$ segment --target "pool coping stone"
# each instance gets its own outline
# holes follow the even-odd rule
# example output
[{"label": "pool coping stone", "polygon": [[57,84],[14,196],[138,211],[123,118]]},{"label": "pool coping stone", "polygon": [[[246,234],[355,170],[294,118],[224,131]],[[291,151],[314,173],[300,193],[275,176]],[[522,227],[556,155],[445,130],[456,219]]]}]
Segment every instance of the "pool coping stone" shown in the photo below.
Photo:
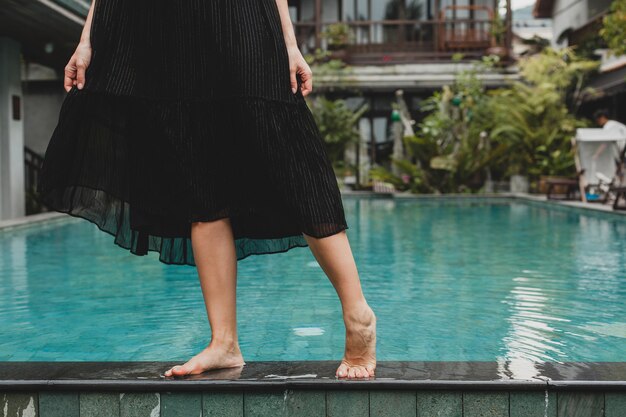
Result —
[{"label": "pool coping stone", "polygon": [[[335,378],[334,373],[339,361],[248,361],[244,367],[215,370],[187,377],[165,377],[162,373],[178,362],[145,361],[133,362],[0,362],[0,391],[61,390],[105,391],[110,390],[141,391],[166,391],[251,390],[318,389],[331,390],[359,389],[462,390],[506,390],[539,391],[552,390],[619,391],[626,392],[626,362],[593,362],[547,363],[527,364],[523,370],[519,365],[505,362],[455,361],[442,362],[400,361],[379,361],[375,378],[350,380]],[[525,373],[536,372],[532,377],[511,377],[513,368]]]}]

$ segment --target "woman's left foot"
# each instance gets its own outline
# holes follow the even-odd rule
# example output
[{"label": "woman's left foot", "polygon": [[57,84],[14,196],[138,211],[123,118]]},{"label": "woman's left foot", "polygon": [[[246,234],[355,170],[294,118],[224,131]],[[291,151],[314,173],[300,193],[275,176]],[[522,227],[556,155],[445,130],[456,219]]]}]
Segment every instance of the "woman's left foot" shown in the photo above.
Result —
[{"label": "woman's left foot", "polygon": [[364,305],[345,314],[344,320],[346,327],[346,339],[345,354],[336,372],[336,377],[361,378],[365,378],[374,376],[376,365],[376,316],[370,307],[366,303]]}]

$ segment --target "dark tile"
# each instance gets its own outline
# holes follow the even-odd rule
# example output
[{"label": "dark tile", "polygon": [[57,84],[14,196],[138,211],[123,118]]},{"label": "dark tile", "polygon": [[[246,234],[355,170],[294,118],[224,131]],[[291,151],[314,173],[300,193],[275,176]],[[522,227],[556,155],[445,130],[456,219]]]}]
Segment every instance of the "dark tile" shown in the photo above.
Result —
[{"label": "dark tile", "polygon": [[218,391],[214,392],[207,392],[203,393],[203,417],[243,417],[244,413],[243,408],[243,393],[233,391],[223,392]]},{"label": "dark tile", "polygon": [[462,407],[462,393],[453,391],[417,391],[417,417],[462,417],[463,410]]},{"label": "dark tile", "polygon": [[0,409],[3,413],[3,416],[30,417],[39,415],[38,408],[38,396],[34,393],[2,393],[0,396]]},{"label": "dark tile", "polygon": [[415,391],[399,390],[372,390],[370,393],[370,417],[416,417],[417,413],[416,404],[416,395]]},{"label": "dark tile", "polygon": [[361,417],[369,415],[369,392],[366,390],[350,390],[340,391],[330,390],[326,392],[327,410],[327,417]]},{"label": "dark tile", "polygon": [[538,392],[529,392],[519,391],[519,392],[510,392],[510,417],[556,417],[557,405],[557,397],[556,393]]},{"label": "dark tile", "polygon": [[509,393],[507,392],[479,391],[475,392],[463,392],[463,417],[509,417]]},{"label": "dark tile", "polygon": [[285,396],[284,392],[244,392],[244,413],[245,417],[268,417],[283,416],[285,413],[285,407],[286,407],[284,398]]},{"label": "dark tile", "polygon": [[611,392],[605,394],[605,417],[622,417],[626,416],[626,393],[622,392]]},{"label": "dark tile", "polygon": [[161,417],[202,417],[202,394],[196,393],[161,393]]},{"label": "dark tile", "polygon": [[326,417],[326,395],[324,390],[288,390],[286,400],[286,416],[311,417]]},{"label": "dark tile", "polygon": [[120,395],[117,393],[85,393],[80,393],[80,417],[120,417]]},{"label": "dark tile", "polygon": [[558,392],[558,417],[604,417],[604,394],[600,393],[568,392]]},{"label": "dark tile", "polygon": [[120,417],[156,417],[160,416],[160,395],[157,393],[122,393],[120,396]]},{"label": "dark tile", "polygon": [[80,413],[79,400],[79,393],[73,393],[41,392],[39,394],[39,411],[41,416],[46,417],[79,417]]}]

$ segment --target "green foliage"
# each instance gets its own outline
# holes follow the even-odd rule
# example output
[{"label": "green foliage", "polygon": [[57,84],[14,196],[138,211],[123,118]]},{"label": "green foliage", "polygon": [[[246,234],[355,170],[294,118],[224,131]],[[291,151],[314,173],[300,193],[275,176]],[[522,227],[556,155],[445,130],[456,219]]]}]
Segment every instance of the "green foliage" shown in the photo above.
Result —
[{"label": "green foliage", "polygon": [[339,22],[337,23],[333,23],[326,26],[321,33],[321,36],[327,40],[329,49],[334,50],[343,48],[349,45],[353,38],[353,34],[352,33],[349,25],[345,23]]},{"label": "green foliage", "polygon": [[520,71],[523,79],[532,85],[539,86],[544,86],[553,91],[557,94],[561,95],[566,104],[575,105],[578,101],[583,91],[582,87],[591,73],[598,69],[598,62],[580,58],[575,52],[573,48],[565,48],[560,50],[556,50],[551,48],[545,48],[542,53],[520,60]]},{"label": "green foliage", "polygon": [[507,31],[506,24],[504,20],[498,12],[496,12],[491,22],[490,31],[491,36],[493,36],[497,45],[502,45]]},{"label": "green foliage", "polygon": [[601,37],[604,39],[614,54],[619,55],[626,54],[626,0],[613,0],[611,3],[610,13],[603,18],[603,26],[600,32]]},{"label": "green foliage", "polygon": [[528,175],[532,181],[543,175],[569,175],[573,173],[574,162],[571,139],[576,129],[586,123],[575,118],[570,109],[575,107],[588,75],[598,67],[595,63],[578,58],[571,49],[556,51],[548,49],[542,53],[520,61],[521,73],[524,81],[512,83],[505,88],[487,91],[477,75],[491,70],[497,62],[497,58],[486,58],[472,69],[458,74],[454,83],[433,94],[426,102],[423,109],[430,113],[420,123],[415,136],[404,137],[406,160],[392,161],[402,174],[398,177],[379,168],[374,171],[375,175],[401,189],[416,192],[466,192],[479,191],[488,177],[497,180],[503,180],[514,174]]},{"label": "green foliage", "polygon": [[358,121],[367,110],[367,105],[364,105],[355,111],[349,108],[344,100],[340,99],[336,100],[330,100],[322,96],[307,101],[326,144],[329,156],[334,166],[339,167],[343,166],[344,154],[347,145],[354,143],[359,140],[360,136],[357,126]]},{"label": "green foliage", "polygon": [[546,49],[543,53],[524,59],[520,62],[521,75],[526,82],[515,82],[508,88],[500,90],[494,95],[491,104],[494,110],[507,108],[507,112],[493,111],[496,126],[491,132],[491,137],[498,143],[508,148],[507,169],[505,173],[527,175],[532,179],[536,179],[541,175],[568,175],[573,172],[574,164],[571,140],[575,133],[576,128],[586,126],[585,122],[576,119],[571,112],[576,108],[583,91],[582,87],[590,74],[597,69],[597,62],[579,59],[572,49],[556,50]]}]

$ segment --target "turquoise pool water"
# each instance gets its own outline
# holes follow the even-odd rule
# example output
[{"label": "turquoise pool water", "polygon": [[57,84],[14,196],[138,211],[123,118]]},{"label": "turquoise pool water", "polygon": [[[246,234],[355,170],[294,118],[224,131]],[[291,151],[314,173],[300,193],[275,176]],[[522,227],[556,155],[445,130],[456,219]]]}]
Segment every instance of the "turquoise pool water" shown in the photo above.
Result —
[{"label": "turquoise pool water", "polygon": [[[380,360],[541,362],[548,361],[626,361],[626,217],[559,209],[513,200],[407,200],[345,197],[349,228],[347,232],[358,264],[366,295],[379,319],[378,347]],[[71,219],[0,233],[0,361],[51,361],[184,360],[203,348],[211,336],[194,267],[170,266],[158,262],[155,253],[139,258],[114,245],[113,238],[83,219]],[[241,346],[246,360],[307,360],[340,359],[344,335],[338,298],[308,248],[295,248],[286,253],[248,257],[239,263],[238,294],[238,317]]]}]

